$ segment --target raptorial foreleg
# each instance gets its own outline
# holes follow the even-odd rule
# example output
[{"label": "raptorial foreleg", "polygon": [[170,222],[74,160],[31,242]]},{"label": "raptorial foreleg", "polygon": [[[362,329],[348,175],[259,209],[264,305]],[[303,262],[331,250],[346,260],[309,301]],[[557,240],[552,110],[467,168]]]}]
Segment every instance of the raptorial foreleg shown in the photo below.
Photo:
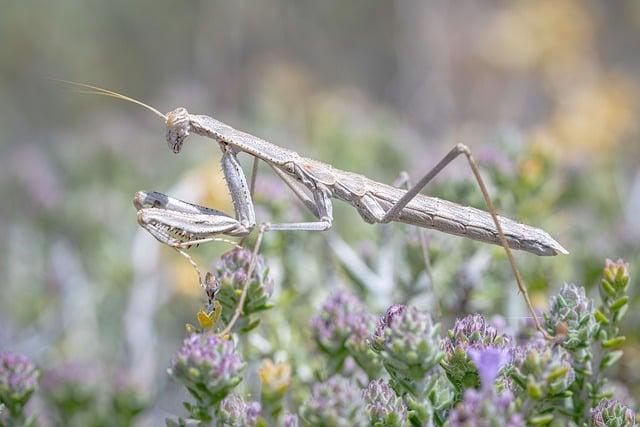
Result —
[{"label": "raptorial foreleg", "polygon": [[248,235],[255,225],[255,214],[248,186],[235,152],[226,145],[221,145],[223,152],[221,163],[224,175],[231,194],[236,217],[234,218],[220,211],[179,200],[157,192],[138,192],[134,199],[134,204],[138,210],[138,223],[161,242],[171,247],[184,248],[197,244],[215,240],[217,235],[224,235],[232,237],[240,237]]}]

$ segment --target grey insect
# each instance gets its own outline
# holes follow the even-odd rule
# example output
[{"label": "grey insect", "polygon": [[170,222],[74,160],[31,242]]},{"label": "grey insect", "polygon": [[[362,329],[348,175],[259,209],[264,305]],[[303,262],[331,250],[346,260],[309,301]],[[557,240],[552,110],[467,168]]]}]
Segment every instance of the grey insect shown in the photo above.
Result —
[{"label": "grey insect", "polygon": [[[241,151],[268,164],[316,217],[316,221],[307,222],[264,224],[265,231],[283,230],[323,231],[329,229],[333,223],[332,198],[351,204],[367,223],[385,223],[396,221],[424,228],[429,228],[491,244],[501,245],[505,248],[518,285],[533,316],[534,311],[510,249],[522,250],[541,256],[550,256],[569,253],[544,230],[520,223],[497,215],[476,163],[468,147],[459,143],[411,188],[406,190],[375,181],[359,174],[338,169],[328,164],[304,157],[295,152],[236,129],[209,116],[191,114],[182,107],[165,114],[134,99],[90,85],[79,84],[94,93],[123,99],[144,106],[163,119],[166,125],[166,140],[173,153],[179,153],[190,134],[197,134],[214,140],[222,151],[222,168],[233,202],[235,218],[220,211],[179,200],[158,192],[138,191],[134,199],[139,224],[162,243],[179,249],[214,240],[220,235],[233,236],[247,236],[257,224],[250,189],[237,157]],[[421,190],[452,161],[461,154],[466,158],[487,204],[488,212],[421,194]],[[538,319],[534,314],[534,320],[539,328]]]}]

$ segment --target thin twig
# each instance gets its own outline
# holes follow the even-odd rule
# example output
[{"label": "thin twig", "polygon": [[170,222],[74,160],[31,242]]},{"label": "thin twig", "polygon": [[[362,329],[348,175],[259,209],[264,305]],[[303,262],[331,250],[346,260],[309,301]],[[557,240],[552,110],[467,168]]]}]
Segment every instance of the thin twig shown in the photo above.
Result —
[{"label": "thin twig", "polygon": [[232,318],[230,320],[226,327],[217,335],[224,336],[230,333],[235,323],[242,313],[248,289],[248,285],[256,265],[257,257],[262,241],[263,236],[265,229],[265,225],[262,224],[259,231],[250,262],[246,278],[242,286],[242,291],[239,300]]}]

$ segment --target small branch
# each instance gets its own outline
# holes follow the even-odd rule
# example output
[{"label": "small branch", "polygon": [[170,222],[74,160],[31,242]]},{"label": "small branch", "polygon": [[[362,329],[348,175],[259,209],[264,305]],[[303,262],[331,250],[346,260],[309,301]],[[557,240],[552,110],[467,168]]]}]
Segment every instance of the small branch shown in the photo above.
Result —
[{"label": "small branch", "polygon": [[259,233],[256,241],[247,273],[247,277],[243,284],[242,291],[238,304],[232,317],[227,325],[218,335],[220,336],[224,336],[231,332],[231,330],[242,313],[248,290],[248,284],[250,281],[256,264],[258,252],[262,242],[263,235],[265,230],[265,226],[261,224]]}]

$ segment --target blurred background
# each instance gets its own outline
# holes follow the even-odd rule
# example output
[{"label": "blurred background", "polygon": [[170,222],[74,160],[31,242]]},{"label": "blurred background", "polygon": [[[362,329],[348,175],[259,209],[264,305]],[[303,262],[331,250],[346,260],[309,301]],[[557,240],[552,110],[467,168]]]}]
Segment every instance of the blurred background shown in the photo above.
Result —
[{"label": "blurred background", "polygon": [[[630,261],[632,278],[640,266],[640,149],[639,138],[640,42],[640,2],[559,0],[483,1],[406,0],[402,1],[164,1],[2,1],[0,29],[0,348],[30,355],[44,371],[42,394],[33,404],[43,423],[52,425],[71,418],[79,426],[126,407],[139,425],[158,425],[165,417],[181,412],[182,389],[165,375],[169,362],[204,300],[192,269],[184,259],[139,229],[131,200],[136,190],[157,190],[230,212],[230,201],[220,173],[218,146],[193,136],[177,157],[164,142],[164,124],[146,110],[120,101],[85,94],[52,78],[92,83],[142,100],[164,112],[183,105],[193,113],[206,114],[310,157],[390,183],[404,169],[417,180],[457,142],[468,144],[478,159],[501,214],[547,230],[572,253],[552,259],[516,254],[536,306],[544,309],[548,296],[567,280],[595,290],[606,257]],[[314,350],[304,326],[331,289],[342,286],[360,294],[377,313],[393,302],[409,302],[433,308],[447,329],[457,315],[479,311],[514,327],[527,316],[500,248],[428,231],[432,275],[425,274],[414,230],[406,226],[376,227],[365,224],[353,209],[336,202],[334,230],[329,234],[293,233],[267,235],[263,251],[276,283],[274,305],[248,343],[252,355],[288,361],[302,384],[313,374]],[[308,214],[265,165],[261,165],[256,197],[258,220],[300,220]],[[424,192],[482,208],[483,202],[466,163],[459,159]],[[639,293],[635,279],[631,314],[626,317],[628,339],[625,356],[616,374],[631,397],[640,393]],[[190,253],[207,268],[230,246],[214,242]],[[373,274],[359,274],[350,255],[358,256]],[[251,160],[241,155],[248,175]]]}]

